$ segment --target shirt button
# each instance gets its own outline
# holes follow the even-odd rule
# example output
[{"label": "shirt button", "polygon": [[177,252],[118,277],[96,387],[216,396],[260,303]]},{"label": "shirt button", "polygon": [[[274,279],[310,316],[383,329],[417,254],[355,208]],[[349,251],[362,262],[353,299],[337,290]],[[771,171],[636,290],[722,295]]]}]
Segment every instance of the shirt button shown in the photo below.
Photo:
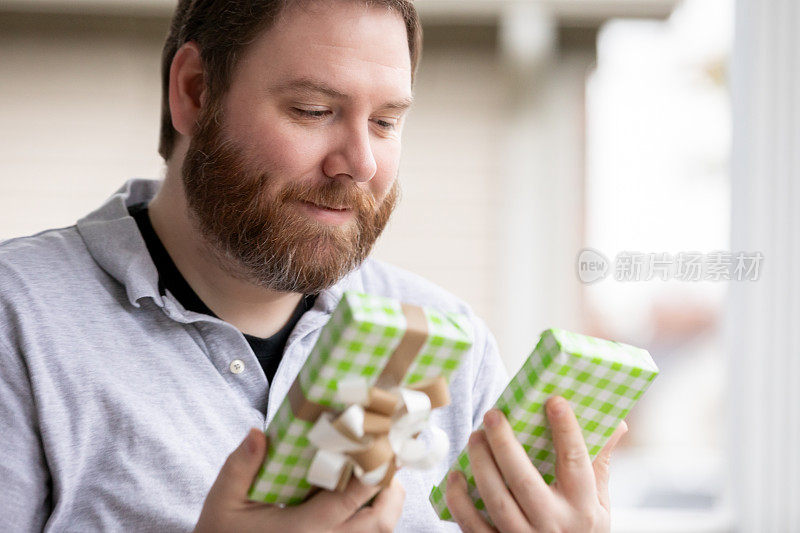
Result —
[{"label": "shirt button", "polygon": [[232,373],[236,374],[240,374],[245,369],[243,361],[236,359],[231,362],[229,367]]}]

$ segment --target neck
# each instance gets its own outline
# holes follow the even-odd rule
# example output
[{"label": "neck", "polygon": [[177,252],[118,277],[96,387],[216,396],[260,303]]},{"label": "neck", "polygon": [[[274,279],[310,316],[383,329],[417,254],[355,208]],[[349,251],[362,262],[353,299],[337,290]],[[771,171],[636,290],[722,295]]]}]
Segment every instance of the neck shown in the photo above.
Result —
[{"label": "neck", "polygon": [[149,203],[149,214],[153,228],[180,272],[201,300],[221,319],[233,325],[242,332],[259,337],[267,337],[277,332],[288,320],[301,299],[302,294],[271,291],[230,275],[207,253],[203,239],[192,225],[180,175],[180,164],[173,161],[168,165],[166,178],[155,198]]}]

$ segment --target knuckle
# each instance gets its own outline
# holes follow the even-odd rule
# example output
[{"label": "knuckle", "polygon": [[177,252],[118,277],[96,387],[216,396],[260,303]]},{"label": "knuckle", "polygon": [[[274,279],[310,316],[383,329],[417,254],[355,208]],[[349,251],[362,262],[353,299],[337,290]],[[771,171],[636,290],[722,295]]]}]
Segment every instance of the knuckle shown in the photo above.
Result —
[{"label": "knuckle", "polygon": [[341,494],[341,503],[344,508],[348,511],[348,514],[353,514],[357,510],[358,510],[361,504],[360,500],[353,494],[348,492],[346,492]]},{"label": "knuckle", "polygon": [[516,498],[522,502],[528,502],[536,499],[536,484],[535,479],[533,476],[526,474],[522,474],[509,479],[509,487]]},{"label": "knuckle", "polygon": [[[558,524],[552,523],[548,523],[537,527],[536,531],[539,533],[568,533]],[[579,533],[585,533],[584,531]]]},{"label": "knuckle", "polygon": [[489,515],[498,528],[505,531],[512,531],[516,529],[517,523],[517,517],[514,512],[513,508],[517,505],[507,498],[494,498],[488,501],[484,498]]},{"label": "knuckle", "polygon": [[507,518],[511,516],[512,510],[509,500],[505,498],[498,498],[493,502],[493,506],[498,515],[503,518]]},{"label": "knuckle", "polygon": [[582,531],[592,531],[596,523],[595,519],[593,515],[588,513],[585,513],[580,515],[579,519],[579,523]]},{"label": "knuckle", "polygon": [[493,446],[495,454],[511,454],[516,446],[521,446],[519,442],[512,436],[511,436],[504,433],[497,436]]},{"label": "knuckle", "polygon": [[579,530],[589,532],[599,531],[602,530],[600,526],[604,524],[603,516],[599,511],[595,510],[581,512],[579,516]]},{"label": "knuckle", "polygon": [[608,470],[611,462],[611,458],[609,454],[601,454],[596,457],[594,462],[603,469]]},{"label": "knuckle", "polygon": [[507,501],[503,498],[487,498],[489,497],[483,499],[487,505],[487,508],[490,512],[490,514],[495,521],[500,521],[507,517],[510,513],[510,509]]},{"label": "knuckle", "polygon": [[479,531],[479,524],[471,519],[457,519],[458,524],[463,533],[473,533]]},{"label": "knuckle", "polygon": [[471,524],[467,522],[457,519],[456,520],[457,522],[460,529],[461,529],[462,533],[472,533],[475,531],[475,527]]},{"label": "knuckle", "polygon": [[390,533],[394,531],[394,527],[395,525],[394,521],[389,518],[385,516],[380,516],[376,524],[376,530],[380,533]]},{"label": "knuckle", "polygon": [[562,454],[562,460],[566,465],[571,466],[581,464],[585,458],[586,453],[584,450],[577,448],[567,448]]},{"label": "knuckle", "polygon": [[233,477],[240,477],[245,474],[246,470],[240,459],[233,453],[229,455],[224,464],[222,470],[226,472]]}]

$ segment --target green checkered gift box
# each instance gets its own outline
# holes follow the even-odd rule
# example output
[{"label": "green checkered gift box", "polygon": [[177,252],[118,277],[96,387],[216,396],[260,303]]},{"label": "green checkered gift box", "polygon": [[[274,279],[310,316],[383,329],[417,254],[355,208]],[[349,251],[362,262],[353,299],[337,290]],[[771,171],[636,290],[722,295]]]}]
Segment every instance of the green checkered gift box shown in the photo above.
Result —
[{"label": "green checkered gift box", "polygon": [[300,503],[317,489],[306,479],[318,448],[309,440],[309,432],[321,416],[331,411],[341,411],[347,406],[340,401],[339,388],[355,379],[383,390],[398,390],[397,386],[406,388],[421,387],[431,381],[440,382],[447,397],[446,382],[472,344],[472,326],[465,316],[400,303],[390,298],[353,292],[345,292],[293,384],[266,431],[269,444],[265,460],[249,492],[250,500],[288,505]]},{"label": "green checkered gift box", "polygon": [[[555,480],[555,452],[544,409],[545,400],[555,395],[560,395],[567,399],[576,415],[592,461],[622,420],[658,374],[658,369],[647,351],[627,345],[582,335],[555,328],[544,331],[534,351],[511,381],[494,406],[506,415],[518,439],[547,484]],[[476,506],[487,519],[489,518],[477,489],[465,447],[449,470],[461,470],[467,479],[468,491]],[[430,500],[438,516],[445,520],[453,520],[445,501],[446,477],[431,491]]]}]

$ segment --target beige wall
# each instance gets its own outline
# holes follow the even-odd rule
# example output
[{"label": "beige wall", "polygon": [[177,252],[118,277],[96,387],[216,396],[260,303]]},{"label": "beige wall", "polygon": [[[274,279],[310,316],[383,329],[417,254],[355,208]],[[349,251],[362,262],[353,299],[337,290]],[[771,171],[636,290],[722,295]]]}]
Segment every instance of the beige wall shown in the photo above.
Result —
[{"label": "beige wall", "polygon": [[158,63],[161,26],[150,23],[125,23],[94,18],[67,18],[0,15],[0,191],[0,238],[26,234],[50,227],[68,225],[93,208],[130,176],[158,176],[161,168],[156,152],[158,108]]},{"label": "beige wall", "polygon": [[491,43],[481,40],[473,42],[459,40],[459,46],[430,42],[425,50],[415,91],[416,102],[404,134],[404,150],[401,168],[403,199],[394,219],[375,251],[377,256],[424,275],[468,301],[486,320],[493,321],[496,315],[494,281],[498,268],[498,208],[501,171],[499,159],[504,105],[504,81]]}]

